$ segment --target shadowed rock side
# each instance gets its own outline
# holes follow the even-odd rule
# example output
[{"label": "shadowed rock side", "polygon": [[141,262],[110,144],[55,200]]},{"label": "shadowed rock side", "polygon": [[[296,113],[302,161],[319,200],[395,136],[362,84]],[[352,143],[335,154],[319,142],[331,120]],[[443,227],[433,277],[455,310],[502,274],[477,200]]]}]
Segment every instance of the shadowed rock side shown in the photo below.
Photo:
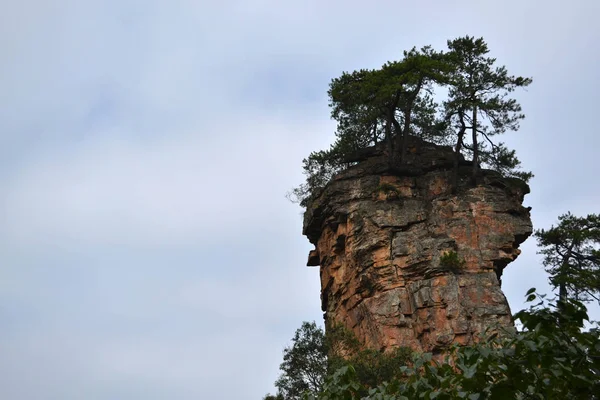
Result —
[{"label": "shadowed rock side", "polygon": [[[337,175],[323,191],[311,201],[305,214],[304,233],[316,247],[309,255],[308,266],[320,265],[322,309],[325,313],[326,326],[339,322],[351,330],[366,347],[384,350],[399,346],[407,346],[417,351],[439,352],[452,343],[470,343],[487,328],[512,327],[513,323],[508,303],[500,288],[500,278],[504,267],[519,255],[518,246],[533,232],[528,208],[522,206],[523,197],[530,189],[521,181],[503,178],[493,171],[483,171],[482,183],[475,187],[469,184],[471,169],[468,162],[461,160],[458,190],[452,192],[454,154],[451,148],[434,145],[411,137],[407,164],[391,169],[385,156],[373,150],[371,157]],[[442,259],[445,254],[454,254],[460,262],[451,264]]]}]

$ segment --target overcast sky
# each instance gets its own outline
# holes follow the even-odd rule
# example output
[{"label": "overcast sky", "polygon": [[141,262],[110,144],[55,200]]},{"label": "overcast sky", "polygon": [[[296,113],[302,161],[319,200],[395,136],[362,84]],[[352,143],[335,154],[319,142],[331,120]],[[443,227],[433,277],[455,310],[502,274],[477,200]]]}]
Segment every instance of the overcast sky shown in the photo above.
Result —
[{"label": "overcast sky", "polygon": [[[534,77],[533,85],[517,94],[527,116],[520,131],[506,139],[536,176],[526,199],[536,228],[548,227],[567,210],[580,215],[599,211],[598,114],[600,95],[599,1],[353,1],[41,0],[0,1],[0,351],[0,398],[10,400],[258,399],[273,389],[283,349],[303,320],[321,320],[318,269],[304,267],[311,246],[301,234],[302,209],[284,199],[285,192],[302,181],[301,160],[312,150],[324,148],[331,142],[335,125],[329,118],[326,93],[329,81],[344,71],[377,67],[415,45],[444,48],[446,40],[467,34],[486,38],[493,55],[514,74]],[[522,256],[505,271],[503,287],[514,312],[521,308],[526,289],[548,290],[533,238],[524,243]]]}]

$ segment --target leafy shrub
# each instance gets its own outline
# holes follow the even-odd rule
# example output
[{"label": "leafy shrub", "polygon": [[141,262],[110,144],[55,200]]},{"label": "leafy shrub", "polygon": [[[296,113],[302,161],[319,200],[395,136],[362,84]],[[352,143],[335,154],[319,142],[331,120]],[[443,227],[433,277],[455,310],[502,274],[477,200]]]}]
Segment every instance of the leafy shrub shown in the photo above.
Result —
[{"label": "leafy shrub", "polygon": [[399,368],[399,373],[392,379],[385,382],[381,381],[377,387],[366,387],[360,382],[358,370],[350,365],[340,368],[326,380],[323,391],[318,397],[306,395],[304,399],[333,400],[379,400],[438,399],[443,400],[460,399],[483,400],[523,399],[574,400],[596,400],[600,398],[600,336],[597,322],[592,328],[584,332],[584,322],[588,320],[587,311],[583,303],[571,300],[548,303],[532,289],[527,294],[527,302],[538,302],[514,315],[523,327],[520,332],[509,332],[500,338],[493,335],[480,343],[469,346],[454,345],[444,362],[434,361],[430,353],[416,354],[411,362]]},{"label": "leafy shrub", "polygon": [[376,349],[365,349],[360,342],[352,332],[341,324],[337,324],[328,329],[326,337],[330,347],[328,370],[330,374],[345,366],[351,366],[355,372],[357,381],[360,385],[362,394],[367,395],[367,388],[377,387],[383,380],[391,380],[400,373],[401,369],[406,363],[410,361],[412,353],[411,349],[403,347],[396,348],[391,351],[385,353]]},{"label": "leafy shrub", "polygon": [[457,272],[461,270],[465,266],[465,261],[458,256],[457,252],[452,250],[444,253],[440,258],[440,266],[452,271]]}]

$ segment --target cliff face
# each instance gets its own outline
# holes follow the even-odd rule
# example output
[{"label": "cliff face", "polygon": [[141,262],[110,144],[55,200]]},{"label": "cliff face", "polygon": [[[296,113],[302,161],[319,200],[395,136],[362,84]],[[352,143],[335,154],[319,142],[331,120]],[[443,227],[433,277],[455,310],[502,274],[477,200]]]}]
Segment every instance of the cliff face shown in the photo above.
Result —
[{"label": "cliff face", "polygon": [[[367,159],[337,175],[324,191],[309,204],[304,221],[304,233],[316,247],[309,255],[308,266],[320,266],[322,306],[327,326],[333,323],[341,323],[351,330],[366,347],[384,350],[399,346],[407,346],[417,351],[439,352],[453,342],[470,343],[487,328],[512,326],[511,313],[499,281],[503,268],[519,255],[518,247],[532,232],[529,210],[521,205],[528,187],[520,181],[503,179],[493,171],[483,171],[482,183],[474,188],[468,182],[471,169],[464,160],[459,170],[461,179],[458,190],[452,193],[452,167],[454,154],[449,147],[442,147],[411,138],[407,163],[391,172],[384,156],[375,152]],[[456,255],[454,263],[444,260],[444,255]]]}]

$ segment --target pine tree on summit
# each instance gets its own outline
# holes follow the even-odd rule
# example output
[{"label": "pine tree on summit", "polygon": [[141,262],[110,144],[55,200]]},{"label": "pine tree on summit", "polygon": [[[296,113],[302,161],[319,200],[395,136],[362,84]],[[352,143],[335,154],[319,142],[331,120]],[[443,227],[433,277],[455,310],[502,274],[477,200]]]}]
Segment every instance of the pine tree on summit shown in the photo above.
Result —
[{"label": "pine tree on summit", "polygon": [[332,109],[332,118],[338,121],[337,139],[342,142],[349,138],[355,143],[354,150],[376,144],[380,141],[385,140],[391,162],[398,158],[402,162],[406,160],[407,137],[415,131],[414,122],[422,120],[423,114],[431,113],[436,108],[430,97],[433,91],[432,84],[436,82],[442,82],[449,67],[442,53],[435,52],[428,46],[419,50],[415,48],[404,52],[403,60],[386,63],[380,70],[361,70],[350,73],[344,72],[341,77],[333,79],[328,92]]},{"label": "pine tree on summit", "polygon": [[[437,144],[455,144],[455,188],[458,187],[458,170],[460,158],[465,154],[473,158],[472,183],[477,184],[481,165],[496,170],[506,177],[515,177],[526,180],[532,177],[531,173],[518,170],[520,163],[513,150],[509,150],[503,143],[494,141],[494,136],[519,127],[519,122],[524,116],[517,101],[507,96],[517,88],[527,86],[533,81],[529,78],[510,76],[504,66],[495,67],[496,59],[488,57],[489,50],[483,39],[466,36],[448,42],[449,52],[437,52],[429,46],[404,52],[401,60],[388,62],[378,69],[364,69],[344,73],[331,81],[328,92],[332,119],[337,121],[336,139],[329,149],[313,152],[303,160],[306,181],[289,194],[290,199],[304,206],[323,189],[334,175],[364,158],[365,151],[377,145],[385,149],[390,167],[407,163],[408,138],[412,135]],[[448,96],[441,105],[434,102],[435,88],[448,88]],[[470,130],[471,140],[466,138]]]},{"label": "pine tree on summit", "polygon": [[[472,180],[477,183],[480,161],[507,175],[511,175],[527,180],[532,177],[531,173],[514,170],[521,164],[513,150],[508,150],[503,143],[496,143],[492,140],[493,136],[512,130],[519,130],[519,121],[525,117],[521,112],[521,105],[507,95],[519,87],[526,87],[532,82],[531,78],[510,76],[504,66],[494,67],[496,59],[487,56],[489,48],[483,39],[466,36],[447,42],[454,69],[450,76],[448,100],[444,102],[444,111],[446,120],[456,127],[456,152],[458,157],[464,147],[471,153],[473,161]],[[471,144],[465,143],[465,133],[471,130]]]}]

